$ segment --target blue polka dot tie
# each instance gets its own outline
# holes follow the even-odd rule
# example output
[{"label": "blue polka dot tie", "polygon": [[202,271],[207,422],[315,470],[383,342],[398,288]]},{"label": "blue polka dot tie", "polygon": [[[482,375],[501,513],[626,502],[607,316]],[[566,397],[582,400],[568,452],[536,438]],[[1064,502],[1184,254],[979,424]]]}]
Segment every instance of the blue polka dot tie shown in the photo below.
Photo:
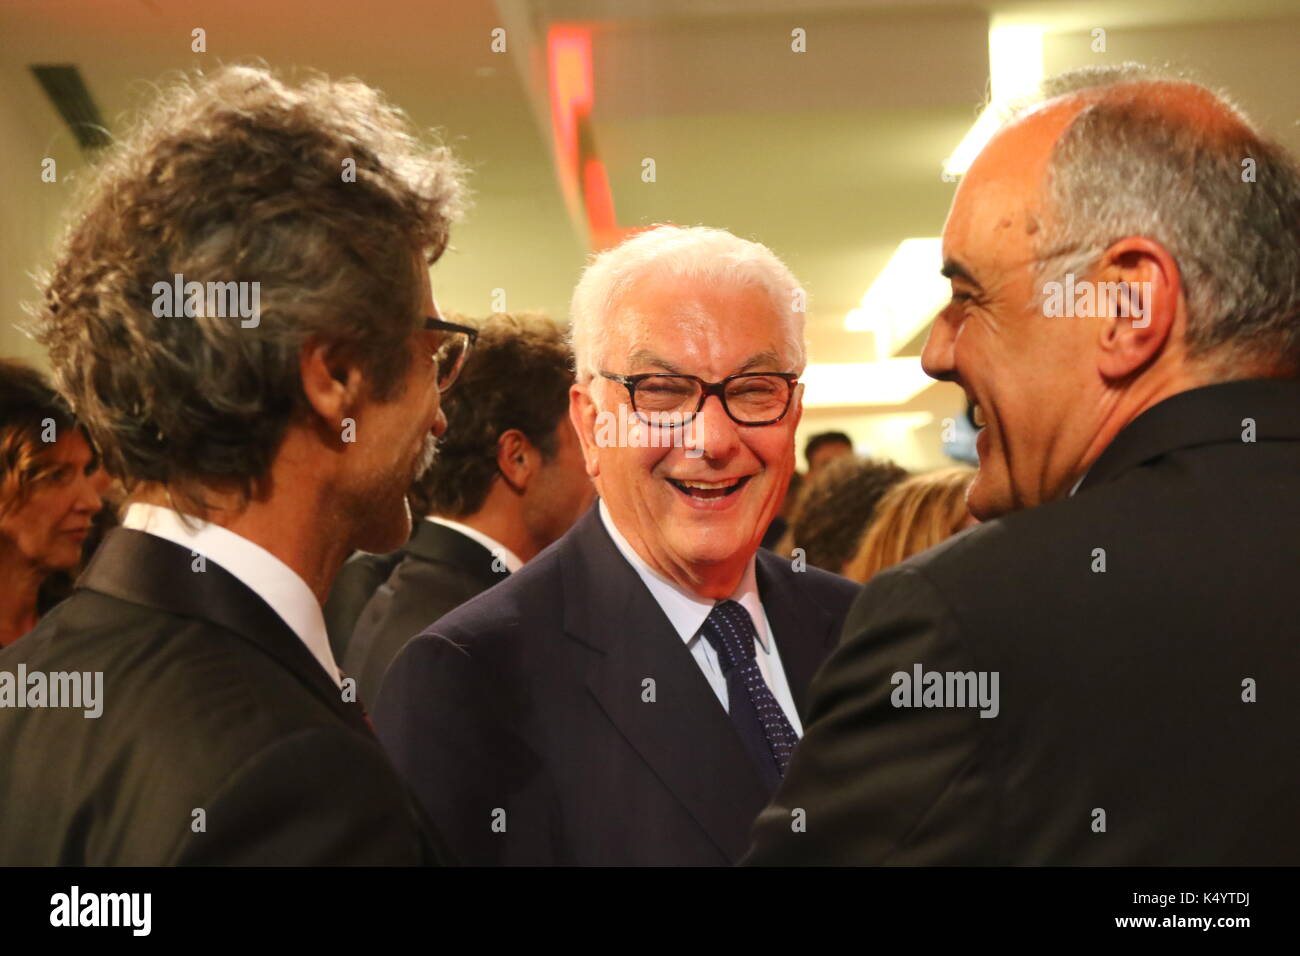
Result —
[{"label": "blue polka dot tie", "polygon": [[727,600],[717,604],[708,615],[701,632],[714,649],[727,682],[729,714],[770,791],[774,791],[787,769],[791,754],[798,740],[796,733],[765,681],[756,659],[756,632],[748,611],[735,601]]}]

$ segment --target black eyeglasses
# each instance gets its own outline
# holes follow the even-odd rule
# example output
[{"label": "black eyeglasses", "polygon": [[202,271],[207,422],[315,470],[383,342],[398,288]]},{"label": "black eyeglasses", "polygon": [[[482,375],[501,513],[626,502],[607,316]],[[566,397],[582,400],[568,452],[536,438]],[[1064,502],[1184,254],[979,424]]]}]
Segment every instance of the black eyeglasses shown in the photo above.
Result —
[{"label": "black eyeglasses", "polygon": [[470,352],[478,337],[478,333],[476,329],[432,317],[426,317],[423,329],[438,331],[443,333],[438,346],[433,356],[437,367],[437,386],[440,392],[446,392],[458,377]]},{"label": "black eyeglasses", "polygon": [[788,412],[798,378],[794,373],[741,373],[729,376],[718,382],[709,383],[698,377],[684,374],[648,373],[627,376],[601,371],[602,376],[625,386],[628,390],[633,409],[641,422],[662,427],[674,427],[690,422],[702,409],[709,396],[716,395],[730,418],[738,424],[750,426],[770,425],[781,421]]}]

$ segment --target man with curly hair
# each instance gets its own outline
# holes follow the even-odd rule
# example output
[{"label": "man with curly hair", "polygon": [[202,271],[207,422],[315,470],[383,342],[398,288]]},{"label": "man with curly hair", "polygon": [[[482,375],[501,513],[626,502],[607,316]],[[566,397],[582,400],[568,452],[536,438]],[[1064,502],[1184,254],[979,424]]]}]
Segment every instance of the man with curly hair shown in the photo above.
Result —
[{"label": "man with curly hair", "polygon": [[[0,658],[0,694],[15,698],[0,710],[0,864],[412,864],[443,859],[441,844],[384,757],[355,692],[331,655],[320,606],[346,554],[397,548],[411,531],[405,490],[431,460],[435,439],[446,427],[439,396],[455,378],[474,335],[439,318],[426,267],[440,256],[461,203],[461,168],[443,148],[420,143],[401,113],[360,82],[313,77],[293,85],[260,68],[228,67],[184,84],[159,101],[95,171],[49,272],[35,332],[48,350],[58,385],[131,495],[121,528],[109,534],[71,597]],[[75,675],[102,691],[95,709],[70,707],[51,692],[60,675]]]},{"label": "man with curly hair", "polygon": [[[498,313],[475,324],[480,334],[457,388],[443,404],[449,426],[433,466],[413,486],[409,499],[426,504],[422,518],[390,574],[380,581],[359,613],[342,659],[365,700],[376,700],[387,668],[406,642],[444,615],[514,573],[567,531],[591,504],[595,495],[576,434],[568,417],[568,391],[574,379],[571,355],[563,328],[546,317]],[[365,566],[366,555],[350,560],[344,568]]]}]

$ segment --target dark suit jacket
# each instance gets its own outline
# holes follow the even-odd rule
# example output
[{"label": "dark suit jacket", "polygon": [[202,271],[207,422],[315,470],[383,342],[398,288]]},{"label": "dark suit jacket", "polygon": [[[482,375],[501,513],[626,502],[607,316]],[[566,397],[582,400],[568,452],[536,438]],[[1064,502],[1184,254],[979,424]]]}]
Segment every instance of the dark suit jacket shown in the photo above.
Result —
[{"label": "dark suit jacket", "polygon": [[405,644],[447,613],[510,575],[501,564],[501,572],[494,571],[495,557],[487,548],[456,530],[421,519],[403,557],[385,582],[377,589],[359,617],[342,666],[347,675],[357,678],[361,701],[376,701],[386,670]]},{"label": "dark suit jacket", "polygon": [[[729,864],[746,848],[749,828],[768,796],[732,724],[691,654],[633,568],[621,556],[593,508],[569,533],[507,580],[454,611],[406,646],[389,671],[374,714],[382,741],[465,862],[488,864]],[[760,550],[757,567],[759,590],[797,706],[803,707],[808,679],[833,644],[857,586],[815,569],[795,573],[788,562]]]},{"label": "dark suit jacket", "polygon": [[263,600],[210,560],[202,572],[192,570],[189,550],[137,530],[111,530],[71,597],[46,616],[32,632],[0,653],[0,671],[103,672],[102,716],[88,720],[81,709],[0,708],[0,865],[341,864],[413,864],[432,861],[442,853],[415,803],[387,760],[358,705],[349,703],[298,637]]},{"label": "dark suit jacket", "polygon": [[[1300,563],[1300,383],[1247,381],[1191,390],[1159,403],[1131,423],[1097,459],[1076,495],[974,528],[870,581],[854,606],[841,645],[814,682],[812,723],[772,807],[762,814],[755,830],[754,863],[1219,865],[1300,863],[1300,659],[1295,598]],[[982,719],[975,709],[894,707],[892,675],[918,663],[935,672],[999,672],[1000,714]],[[806,832],[791,832],[793,808],[805,810]],[[1257,681],[1257,703],[1244,702],[1246,680]],[[1254,422],[1255,442],[1243,441],[1247,418]]]},{"label": "dark suit jacket", "polygon": [[[350,556],[339,571],[323,608],[329,641],[335,660],[347,669],[344,663],[357,623],[365,606],[406,555],[409,543],[404,548],[389,553],[377,554],[359,551]],[[415,531],[419,531],[419,525],[429,522],[417,522]]]}]

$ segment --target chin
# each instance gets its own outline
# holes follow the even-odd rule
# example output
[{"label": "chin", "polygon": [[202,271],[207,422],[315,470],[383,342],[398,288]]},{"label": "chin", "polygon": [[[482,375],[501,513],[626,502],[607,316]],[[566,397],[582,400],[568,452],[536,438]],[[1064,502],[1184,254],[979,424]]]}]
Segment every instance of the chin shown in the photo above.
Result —
[{"label": "chin", "polygon": [[989,487],[992,483],[987,480],[981,471],[975,479],[968,490],[966,502],[969,512],[980,522],[992,520],[1015,510],[1012,504],[1009,489],[1002,487]]},{"label": "chin", "polygon": [[371,513],[360,537],[360,541],[354,546],[358,549],[372,553],[387,553],[401,548],[409,539],[412,528],[412,519],[406,498],[403,494],[394,505]]},{"label": "chin", "polygon": [[701,528],[690,534],[684,535],[676,550],[690,565],[707,566],[719,564],[735,559],[738,554],[742,554],[746,560],[752,555],[748,546],[748,537],[734,532],[730,529],[717,529]]}]

